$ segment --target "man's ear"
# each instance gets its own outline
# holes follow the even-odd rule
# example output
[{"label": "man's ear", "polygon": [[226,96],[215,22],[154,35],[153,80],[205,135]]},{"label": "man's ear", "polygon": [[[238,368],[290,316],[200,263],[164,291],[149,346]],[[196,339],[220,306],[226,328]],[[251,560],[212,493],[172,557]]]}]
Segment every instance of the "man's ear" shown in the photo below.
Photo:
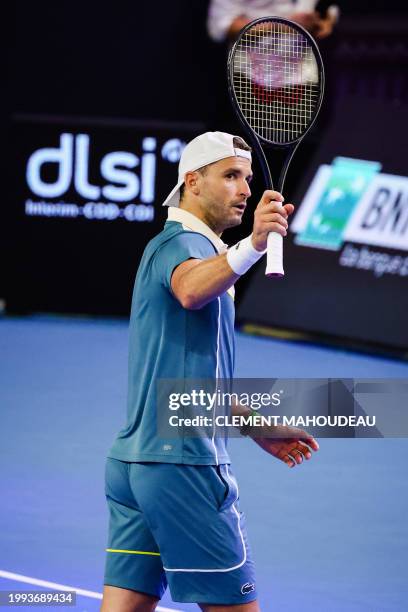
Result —
[{"label": "man's ear", "polygon": [[195,195],[198,195],[200,190],[199,187],[199,173],[196,171],[186,172],[184,179],[185,177],[185,185],[186,189]]}]

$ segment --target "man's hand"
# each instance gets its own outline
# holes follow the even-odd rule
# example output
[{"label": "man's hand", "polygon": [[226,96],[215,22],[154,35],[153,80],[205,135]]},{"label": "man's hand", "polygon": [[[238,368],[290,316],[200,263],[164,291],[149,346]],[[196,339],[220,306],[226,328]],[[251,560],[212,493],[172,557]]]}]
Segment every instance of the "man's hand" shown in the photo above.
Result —
[{"label": "man's hand", "polygon": [[316,12],[301,12],[295,13],[290,16],[291,20],[296,22],[307,30],[316,38],[320,39],[325,38],[331,34],[336,20],[333,16],[329,15],[321,17],[319,13],[315,11]]},{"label": "man's hand", "polygon": [[254,213],[254,222],[252,236],[252,243],[255,249],[262,251],[267,248],[267,237],[270,232],[276,232],[286,237],[288,225],[287,218],[294,212],[294,206],[290,204],[281,205],[284,200],[282,195],[276,191],[266,190],[263,195]]},{"label": "man's hand", "polygon": [[318,39],[323,39],[327,37],[332,33],[336,20],[332,16],[328,15],[327,17],[322,18],[319,22],[314,36]]},{"label": "man's hand", "polygon": [[298,464],[302,463],[304,459],[309,460],[312,456],[312,451],[319,451],[319,446],[316,440],[309,434],[303,430],[298,428],[289,426],[278,425],[273,428],[276,437],[253,437],[254,441],[264,450],[278,459],[284,462],[289,467],[293,467]]},{"label": "man's hand", "polygon": [[297,12],[290,15],[289,19],[297,23],[314,35],[319,25],[321,18],[318,12],[314,11],[312,12]]}]

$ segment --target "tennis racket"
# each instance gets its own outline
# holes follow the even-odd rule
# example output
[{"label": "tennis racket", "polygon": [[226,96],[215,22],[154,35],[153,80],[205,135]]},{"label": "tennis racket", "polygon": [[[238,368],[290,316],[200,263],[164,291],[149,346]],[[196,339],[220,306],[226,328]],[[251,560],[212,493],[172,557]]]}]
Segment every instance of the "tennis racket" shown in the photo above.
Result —
[{"label": "tennis racket", "polygon": [[[259,158],[267,189],[274,189],[274,181],[263,149],[272,150],[271,162],[274,169],[276,190],[282,192],[288,167],[298,145],[314,122],[321,106],[324,88],[324,68],[318,47],[309,33],[300,26],[286,19],[275,17],[265,17],[253,21],[242,29],[230,51],[228,59],[228,77],[229,91],[233,106]],[[272,231],[268,236],[266,276],[283,276],[283,236]]]}]

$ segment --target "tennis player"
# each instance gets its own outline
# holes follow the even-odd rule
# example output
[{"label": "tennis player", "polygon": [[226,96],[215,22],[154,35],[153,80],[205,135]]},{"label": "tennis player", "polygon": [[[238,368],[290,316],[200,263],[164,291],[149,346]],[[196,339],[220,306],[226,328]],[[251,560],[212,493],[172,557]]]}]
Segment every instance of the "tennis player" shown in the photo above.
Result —
[{"label": "tennis player", "polygon": [[[275,191],[265,191],[255,211],[252,234],[229,249],[221,240],[223,230],[240,224],[251,192],[249,184],[252,178],[251,149],[241,138],[222,132],[208,132],[197,137],[186,146],[180,160],[178,182],[164,203],[169,209],[164,229],[146,246],[136,278],[131,311],[127,421],[115,440],[108,456],[106,470],[106,493],[110,517],[102,612],[154,611],[168,584],[174,601],[196,603],[206,612],[230,610],[253,612],[259,610],[253,563],[246,535],[244,515],[238,509],[238,489],[223,436],[189,437],[182,434],[165,441],[156,434],[156,390],[159,379],[232,379],[234,362],[234,283],[265,253],[269,231],[287,235],[287,219],[294,209],[293,204],[283,204],[283,197]],[[304,431],[290,427],[267,431],[253,427],[242,431],[270,454],[292,467],[311,457],[318,448],[316,440]],[[249,411],[237,406],[235,412]]]}]

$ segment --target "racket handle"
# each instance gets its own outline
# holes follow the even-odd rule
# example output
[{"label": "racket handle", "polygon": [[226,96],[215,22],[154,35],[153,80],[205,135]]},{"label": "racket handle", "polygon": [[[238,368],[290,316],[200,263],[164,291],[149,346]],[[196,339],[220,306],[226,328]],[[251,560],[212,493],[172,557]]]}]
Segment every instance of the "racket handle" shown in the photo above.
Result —
[{"label": "racket handle", "polygon": [[283,261],[283,236],[278,233],[274,232],[269,232],[267,240],[267,263],[266,268],[265,275],[269,277],[275,276],[280,277],[284,276]]}]

